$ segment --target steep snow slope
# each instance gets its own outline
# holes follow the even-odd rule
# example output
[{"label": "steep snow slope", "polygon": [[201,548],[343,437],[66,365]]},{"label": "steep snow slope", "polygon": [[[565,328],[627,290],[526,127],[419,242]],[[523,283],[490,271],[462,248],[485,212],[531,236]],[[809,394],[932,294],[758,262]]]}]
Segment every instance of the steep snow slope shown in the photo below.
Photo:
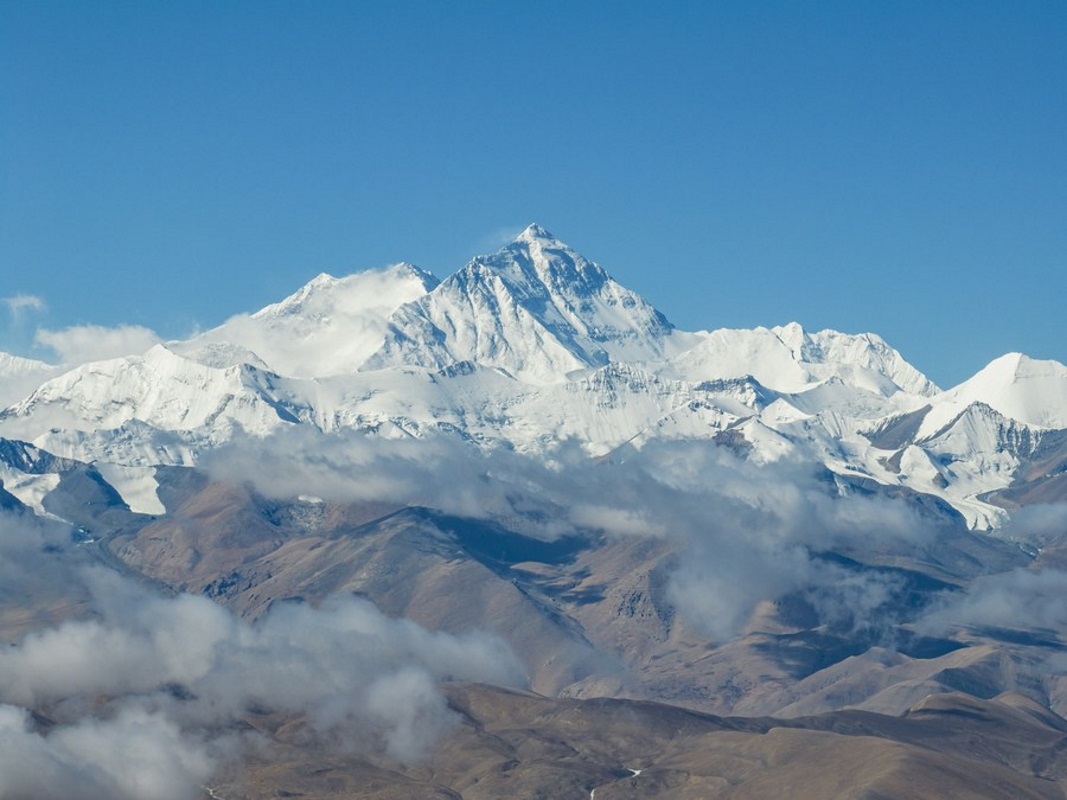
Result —
[{"label": "steep snow slope", "polygon": [[215,434],[217,442],[227,438],[235,428],[262,435],[282,424],[295,422],[304,409],[301,400],[291,390],[291,382],[246,364],[222,369],[209,367],[179,356],[161,344],[142,355],[85,364],[43,384],[27,398],[0,415],[0,429],[16,438],[31,439],[66,429],[88,433],[115,430],[134,420],[163,431],[184,431],[199,430]]},{"label": "steep snow slope", "polygon": [[57,372],[57,368],[43,362],[11,355],[0,351],[0,408],[4,407],[17,401],[42,383],[49,377]]},{"label": "steep snow slope", "polygon": [[984,403],[1007,417],[1029,425],[1055,429],[1067,428],[1067,367],[1052,360],[1036,360],[1019,353],[1010,353],[996,359],[971,378],[939,396],[931,411],[924,420],[919,436],[931,436],[973,403]]},{"label": "steep snow slope", "polygon": [[[897,390],[917,395],[931,396],[939,392],[939,388],[909,363],[880,337],[872,333],[852,335],[830,330],[808,333],[796,322],[771,329],[792,351],[796,359],[815,368],[815,373],[821,376],[840,375],[841,366],[848,366],[855,372],[864,371],[874,379],[866,385],[855,383],[861,388],[890,394]],[[894,388],[886,385],[882,378],[888,378]]]},{"label": "steep snow slope", "polygon": [[511,244],[492,256],[479,256],[424,297],[400,307],[391,318],[391,332],[380,351],[364,366],[367,370],[408,364],[438,369],[464,360],[504,369],[517,378],[536,385],[560,382],[577,369],[604,365],[610,361],[642,361],[662,358],[686,348],[693,337],[675,332],[666,318],[633,292],[619,285],[598,265],[586,259],[539,226],[531,225]]},{"label": "steep snow slope", "polygon": [[133,513],[152,515],[161,515],[167,512],[158,495],[159,484],[156,475],[156,467],[144,466],[129,466],[99,462],[95,465],[102,476],[118,493]]},{"label": "steep snow slope", "polygon": [[410,264],[400,263],[381,270],[366,271],[339,278],[322,273],[292,295],[251,315],[237,315],[222,325],[187,342],[173,344],[174,351],[210,366],[232,366],[242,363],[262,364],[271,371],[293,377],[323,377],[354,372],[368,357],[381,348],[388,326],[388,318],[397,308],[422,296],[439,284],[436,278]]},{"label": "steep snow slope", "polygon": [[25,442],[0,439],[0,484],[5,491],[13,495],[23,504],[43,516],[50,516],[43,506],[44,497],[58,486],[61,472],[73,465]]},{"label": "steep snow slope", "polygon": [[730,379],[751,376],[772,391],[797,396],[821,390],[800,401],[811,412],[815,405],[866,407],[865,416],[885,415],[895,409],[916,407],[917,399],[937,391],[936,387],[882,340],[873,334],[850,335],[828,330],[809,335],[799,324],[792,323],[787,326],[769,329],[761,327],[750,330],[722,329],[703,334],[701,340],[689,350],[666,362],[660,370],[662,375],[695,382],[712,379]]}]

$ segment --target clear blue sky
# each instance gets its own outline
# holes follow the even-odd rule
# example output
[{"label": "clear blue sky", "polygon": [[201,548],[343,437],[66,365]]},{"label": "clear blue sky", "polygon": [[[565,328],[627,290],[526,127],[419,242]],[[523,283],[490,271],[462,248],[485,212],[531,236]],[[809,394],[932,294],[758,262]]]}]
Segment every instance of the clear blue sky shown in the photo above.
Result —
[{"label": "clear blue sky", "polygon": [[321,271],[339,274],[407,259],[443,277],[531,221],[538,221],[645,296],[682,328],[748,327],[798,321],[806,327],[879,332],[936,381],[951,386],[1007,350],[1067,362],[1067,2],[675,2],[658,9],[646,2],[141,2],[0,0],[0,297],[37,296],[47,307],[0,308],[0,349],[31,355],[35,328],[132,322],[173,338],[281,298]]}]

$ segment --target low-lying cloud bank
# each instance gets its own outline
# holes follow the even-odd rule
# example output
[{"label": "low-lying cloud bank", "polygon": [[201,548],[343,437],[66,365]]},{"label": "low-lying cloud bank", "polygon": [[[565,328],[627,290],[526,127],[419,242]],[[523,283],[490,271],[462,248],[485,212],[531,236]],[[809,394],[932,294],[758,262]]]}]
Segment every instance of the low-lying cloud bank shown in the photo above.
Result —
[{"label": "low-lying cloud bank", "polygon": [[[386,618],[369,601],[338,596],[317,609],[298,603],[281,603],[252,625],[205,598],[191,595],[164,597],[105,568],[73,564],[52,570],[80,583],[90,615],[32,632],[0,650],[0,798],[138,798],[142,800],[177,800],[194,797],[216,768],[257,738],[236,724],[252,709],[301,716],[309,735],[333,746],[408,762],[420,759],[455,721],[436,685],[442,680],[458,679],[522,686],[523,673],[514,655],[500,639],[475,631],[458,636],[428,631],[409,621]],[[43,527],[31,520],[5,517],[0,518],[0,541],[7,566],[20,554],[23,568],[32,569],[60,556],[28,545],[43,542]]]},{"label": "low-lying cloud bank", "polygon": [[[455,723],[436,685],[450,678],[521,686],[524,670],[501,640],[477,631],[458,636],[428,631],[408,621],[387,618],[365,600],[337,596],[320,607],[281,602],[251,625],[201,596],[163,596],[105,569],[86,567],[63,526],[21,517],[0,517],[0,611],[64,587],[66,602],[82,609],[75,619],[21,633],[0,652],[0,798],[187,798],[255,737],[235,723],[270,710],[302,718],[308,735],[346,748],[408,762],[418,759]],[[977,578],[966,592],[947,593],[927,609],[906,607],[906,579],[892,570],[866,570],[829,554],[942,553],[952,521],[907,502],[857,490],[804,463],[752,464],[708,442],[660,442],[609,460],[591,461],[578,445],[564,443],[549,461],[506,450],[488,452],[448,437],[392,441],[354,432],[324,436],[301,426],[263,439],[243,439],[205,455],[201,466],[222,481],[240,476],[269,498],[312,495],[336,502],[368,501],[432,507],[453,515],[489,520],[543,539],[589,530],[615,537],[653,536],[675,545],[666,593],[689,625],[721,643],[741,633],[761,603],[791,595],[803,598],[821,624],[875,638],[883,627],[889,637],[905,613],[924,632],[940,636],[967,625],[1067,628],[1067,575],[1019,570]],[[1064,519],[1061,508],[1020,516],[1019,529],[1037,533]]]},{"label": "low-lying cloud bank", "polygon": [[1041,547],[1067,540],[1067,503],[1050,503],[1048,504],[1036,504],[1013,510],[1005,532],[1013,538],[1030,545]]},{"label": "low-lying cloud bank", "polygon": [[44,736],[27,709],[0,703],[0,797],[12,800],[68,800],[75,797],[85,800],[140,799],[147,800],[178,800],[196,797],[203,782],[207,780],[217,766],[206,743],[190,735],[162,714],[135,708],[121,708],[108,718],[86,716],[69,725],[59,726]]},{"label": "low-lying cloud bank", "polygon": [[979,577],[972,582],[966,591],[943,597],[922,619],[920,627],[927,632],[943,635],[962,628],[980,629],[991,628],[1026,630],[1037,632],[1067,632],[1067,572],[1055,569],[1036,570],[1018,568],[1007,572]]},{"label": "low-lying cloud bank", "polygon": [[260,439],[245,438],[205,455],[200,465],[221,481],[244,475],[262,494],[280,499],[306,493],[339,502],[371,501],[431,507],[458,516],[494,520],[523,533],[549,539],[582,531],[602,531],[611,536],[662,536],[676,542],[683,556],[672,574],[669,595],[690,623],[719,642],[738,635],[760,602],[818,585],[810,600],[829,622],[862,625],[861,613],[885,605],[890,596],[885,575],[846,574],[818,557],[819,552],[835,549],[904,549],[931,545],[946,520],[935,521],[904,501],[847,490],[810,464],[786,460],[757,466],[710,442],[658,442],[614,460],[592,461],[576,443],[562,443],[550,461],[504,449],[489,452],[446,436],[423,439],[388,440],[358,432],[340,432],[326,436],[301,426]]}]

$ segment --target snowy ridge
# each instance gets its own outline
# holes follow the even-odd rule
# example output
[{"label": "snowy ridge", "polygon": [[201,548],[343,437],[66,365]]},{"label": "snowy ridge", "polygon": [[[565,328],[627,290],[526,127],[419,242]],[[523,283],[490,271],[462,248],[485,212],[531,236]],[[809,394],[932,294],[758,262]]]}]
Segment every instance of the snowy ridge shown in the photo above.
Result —
[{"label": "snowy ridge", "polygon": [[796,322],[782,327],[746,329],[721,329],[705,334],[689,351],[665,363],[663,373],[694,380],[701,377],[734,378],[751,375],[773,391],[797,394],[807,391],[824,382],[835,382],[887,399],[899,393],[924,397],[937,393],[937,387],[909,364],[880,338],[872,334],[850,335],[828,330],[810,334]]},{"label": "snowy ridge", "polygon": [[558,382],[577,369],[601,366],[611,361],[648,361],[685,348],[689,338],[676,335],[666,318],[634,293],[615,282],[600,266],[588,260],[535,224],[530,226],[511,244],[492,256],[479,256],[424,297],[400,307],[391,319],[392,334],[366,366],[369,370],[411,364],[437,369],[465,360],[503,369],[519,379],[536,385]]},{"label": "snowy ridge", "polygon": [[0,352],[0,406],[5,406],[18,400],[56,372],[57,368],[40,361],[15,356],[4,352]]},{"label": "snowy ridge", "polygon": [[983,403],[1007,417],[1029,425],[1053,429],[1067,428],[1067,367],[1054,361],[1033,359],[1018,353],[1010,353],[996,359],[971,378],[941,395],[935,407],[924,421],[920,434],[931,435],[970,404]]},{"label": "snowy ridge", "polygon": [[[619,453],[662,439],[706,440],[762,464],[786,457],[822,464],[832,472],[939,497],[959,509],[973,528],[997,527],[1005,513],[982,498],[1035,471],[1028,466],[1047,431],[1067,429],[1067,367],[1013,353],[998,359],[964,383],[944,393],[874,333],[807,332],[797,322],[778,327],[691,333],[676,330],[658,310],[546,230],[533,224],[498,253],[477,257],[443,282],[407,263],[341,278],[321,274],[289,297],[184,342],[156,346],[143,355],[91,363],[54,375],[41,363],[0,357],[0,375],[24,373],[33,378],[27,392],[0,414],[0,435],[29,441],[50,452],[87,462],[96,460],[135,511],[162,513],[155,491],[154,465],[195,465],[201,453],[245,433],[260,437],[286,426],[309,425],[327,435],[353,428],[383,437],[452,436],[484,448],[502,447],[549,455],[565,440],[577,441],[591,457]],[[49,483],[18,469],[7,476],[35,509],[40,507]]]},{"label": "snowy ridge", "polygon": [[288,298],[252,314],[233,317],[221,326],[184,343],[173,343],[174,351],[209,366],[224,367],[250,363],[287,376],[304,378],[323,377],[354,372],[382,346],[388,329],[388,318],[399,307],[424,295],[439,283],[436,278],[412,265],[401,263],[382,270],[367,271],[341,278],[321,274]]},{"label": "snowy ridge", "polygon": [[771,329],[792,351],[796,360],[811,365],[821,365],[830,374],[839,374],[835,369],[844,366],[888,379],[895,388],[891,388],[877,378],[865,387],[873,391],[888,392],[901,391],[920,396],[932,396],[940,392],[939,388],[909,363],[880,337],[872,333],[851,335],[829,330],[809,334],[797,323]]},{"label": "snowy ridge", "polygon": [[12,355],[4,352],[0,352],[0,378],[6,379],[10,377],[36,373],[48,372],[53,367],[43,362]]},{"label": "snowy ridge", "polygon": [[47,430],[71,429],[85,431],[116,429],[131,421],[139,421],[162,430],[179,431],[238,426],[248,432],[265,434],[280,424],[296,422],[301,403],[286,387],[287,381],[248,364],[221,369],[204,365],[174,353],[164,345],[156,345],[144,355],[87,363],[44,383],[28,397],[3,413],[4,429],[17,432],[18,438],[28,439]]}]

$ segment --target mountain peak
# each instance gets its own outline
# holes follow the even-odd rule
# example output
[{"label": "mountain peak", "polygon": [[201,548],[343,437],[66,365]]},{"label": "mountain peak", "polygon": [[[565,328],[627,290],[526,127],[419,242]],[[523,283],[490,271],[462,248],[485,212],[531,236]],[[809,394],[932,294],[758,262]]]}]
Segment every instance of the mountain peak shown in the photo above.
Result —
[{"label": "mountain peak", "polygon": [[1055,361],[1033,359],[1023,354],[1015,352],[1006,354],[994,360],[972,377],[944,394],[943,401],[948,408],[982,401],[1007,417],[1027,424],[1056,429],[1067,427],[1067,367]]},{"label": "mountain peak", "polygon": [[553,241],[558,241],[555,236],[542,226],[536,223],[531,223],[517,236],[514,242]]},{"label": "mountain peak", "polygon": [[0,352],[0,408],[4,407],[19,400],[42,383],[54,372],[56,368],[44,362],[25,358],[9,354],[5,352]]},{"label": "mountain peak", "polygon": [[601,266],[587,259],[539,225],[531,224],[511,243],[494,254],[477,256],[462,269],[423,297],[398,309],[391,320],[399,336],[367,363],[372,368],[402,363],[439,368],[462,360],[505,369],[512,375],[537,384],[563,381],[569,372],[618,360],[645,360],[657,358],[676,346],[667,342],[673,329],[666,318],[635,293],[616,283]]},{"label": "mountain peak", "polygon": [[321,272],[293,294],[279,302],[265,307],[252,315],[257,318],[303,315],[313,317],[329,316],[337,313],[364,314],[371,309],[385,317],[398,306],[431,290],[439,283],[433,275],[407,262],[399,262],[383,268],[354,273],[340,278]]},{"label": "mountain peak", "polygon": [[1067,379],[1067,367],[1053,360],[1041,360],[1032,358],[1020,352],[1010,352],[993,360],[965,383],[976,383],[986,385],[995,384],[1008,385],[1035,379],[1050,379],[1054,381],[1062,381]]},{"label": "mountain peak", "polygon": [[483,263],[516,284],[540,284],[551,294],[566,294],[571,292],[586,293],[597,291],[611,279],[604,269],[594,262],[588,260],[570,246],[535,223],[526,229],[511,244],[496,254],[475,259],[473,263]]},{"label": "mountain peak", "polygon": [[322,272],[313,278],[306,284],[304,288],[311,287],[327,286],[337,282],[338,278],[326,272]]},{"label": "mountain peak", "polygon": [[1020,352],[1010,352],[990,362],[979,374],[995,376],[1004,381],[1015,382],[1034,378],[1057,377],[1063,378],[1064,372],[1064,365],[1052,360],[1041,360],[1032,358]]},{"label": "mountain peak", "polygon": [[34,372],[44,372],[53,369],[52,365],[46,363],[41,361],[25,358],[0,351],[0,377],[6,378],[12,375],[22,374]]},{"label": "mountain peak", "polygon": [[[814,332],[806,331],[799,323],[791,322],[786,325],[770,329],[780,341],[792,351],[794,359],[807,365],[848,365],[879,374],[889,379],[897,389],[923,396],[932,396],[941,390],[907,361],[880,336],[872,333],[848,334],[830,329]],[[870,390],[882,392],[871,384]]]},{"label": "mountain peak", "polygon": [[[222,325],[178,346],[180,354],[204,364],[229,366],[244,362],[268,366],[270,370],[289,377],[316,378],[352,373],[383,344],[388,325],[388,317],[399,307],[424,295],[439,284],[435,277],[409,263],[401,262],[380,269],[358,272],[342,277],[321,273],[291,295],[252,314],[237,315]],[[238,345],[223,347],[218,344]]]}]

